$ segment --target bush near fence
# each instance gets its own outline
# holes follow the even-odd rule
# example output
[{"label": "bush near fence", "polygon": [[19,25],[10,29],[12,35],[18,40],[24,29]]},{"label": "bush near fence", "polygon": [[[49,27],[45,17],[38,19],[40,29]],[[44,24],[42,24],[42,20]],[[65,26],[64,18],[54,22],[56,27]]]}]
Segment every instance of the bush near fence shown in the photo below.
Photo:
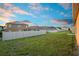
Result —
[{"label": "bush near fence", "polygon": [[2,31],[0,31],[0,37],[2,37]]}]

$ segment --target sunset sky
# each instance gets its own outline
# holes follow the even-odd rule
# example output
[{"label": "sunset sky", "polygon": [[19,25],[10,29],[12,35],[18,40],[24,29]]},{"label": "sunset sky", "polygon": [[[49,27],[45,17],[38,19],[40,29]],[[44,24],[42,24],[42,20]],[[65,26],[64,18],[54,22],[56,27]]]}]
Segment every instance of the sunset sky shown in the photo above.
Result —
[{"label": "sunset sky", "polygon": [[68,3],[43,3],[39,4],[38,2],[38,4],[34,3],[14,3],[12,4],[8,3],[2,4],[4,3],[0,3],[0,24],[5,24],[6,22],[15,21],[21,21],[28,20],[34,24],[41,26],[56,26],[54,27],[63,26],[71,26],[73,23],[73,21],[72,18],[73,20],[72,15],[72,4]]}]

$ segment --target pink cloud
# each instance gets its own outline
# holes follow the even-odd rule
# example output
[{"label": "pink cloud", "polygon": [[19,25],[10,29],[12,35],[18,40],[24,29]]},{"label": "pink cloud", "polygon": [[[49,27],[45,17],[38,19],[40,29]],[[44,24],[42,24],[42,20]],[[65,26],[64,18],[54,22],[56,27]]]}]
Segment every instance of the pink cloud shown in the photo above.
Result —
[{"label": "pink cloud", "polygon": [[[8,9],[12,12],[23,14],[28,14],[26,12],[17,7],[16,7],[9,3],[4,3],[4,7],[11,7],[11,9]],[[5,12],[5,10],[4,9],[0,9],[1,11]]]},{"label": "pink cloud", "polygon": [[70,4],[68,3],[59,3],[59,5],[63,7],[63,8],[67,10],[68,9],[70,8]]},{"label": "pink cloud", "polygon": [[12,10],[13,12],[23,14],[28,14],[26,12],[17,7],[13,7]]},{"label": "pink cloud", "polygon": [[7,13],[5,12],[10,13],[13,12],[11,10],[7,10],[3,8],[0,8],[0,12],[3,13]]},{"label": "pink cloud", "polygon": [[0,14],[1,12],[0,16],[9,17],[17,17],[13,14],[12,13],[10,10],[6,10],[2,8],[0,8]]},{"label": "pink cloud", "polygon": [[21,14],[29,15],[35,17],[33,14],[23,10],[17,7],[13,7],[12,10],[12,12],[16,13]]},{"label": "pink cloud", "polygon": [[20,14],[23,14],[32,16],[34,15],[30,13],[19,8],[19,7],[12,5],[14,4],[9,3],[5,3],[4,6],[7,7],[11,7],[10,11],[11,9],[11,13],[12,12]]},{"label": "pink cloud", "polygon": [[[5,10],[7,8],[3,9],[1,7],[0,11],[3,12],[3,16],[6,17],[10,16],[11,18],[11,16],[14,17],[16,16],[11,13],[16,13],[20,14],[29,15],[33,17],[37,17],[31,13],[28,12],[23,10],[18,7],[13,5],[14,4],[8,3],[4,3],[4,7],[11,7],[9,9]],[[7,13],[6,14],[6,12],[7,12]]]},{"label": "pink cloud", "polygon": [[59,20],[55,19],[51,21],[54,23],[63,24],[68,24],[68,22],[63,19],[64,20]]},{"label": "pink cloud", "polygon": [[6,12],[7,13],[5,13],[1,16],[8,17],[16,17],[14,14]]},{"label": "pink cloud", "polygon": [[14,6],[10,3],[4,3],[4,6],[9,7],[11,7]]},{"label": "pink cloud", "polygon": [[5,9],[1,8],[0,7],[0,11],[1,13],[5,12]]}]

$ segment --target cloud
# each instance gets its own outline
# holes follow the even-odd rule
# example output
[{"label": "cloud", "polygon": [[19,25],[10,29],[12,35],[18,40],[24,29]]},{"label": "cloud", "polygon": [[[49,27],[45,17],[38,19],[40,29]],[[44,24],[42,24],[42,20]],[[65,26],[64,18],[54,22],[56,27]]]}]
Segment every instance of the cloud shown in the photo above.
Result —
[{"label": "cloud", "polygon": [[15,21],[10,19],[8,18],[10,17],[17,17],[9,10],[4,9],[6,8],[0,8],[0,21],[7,22]]},{"label": "cloud", "polygon": [[64,12],[60,12],[60,15],[65,15],[65,13]]},{"label": "cloud", "polygon": [[12,10],[13,12],[21,14],[26,14],[28,13],[24,11],[17,7],[13,7]]},{"label": "cloud", "polygon": [[5,17],[2,17],[1,15],[0,20],[1,21],[6,22],[10,22],[15,20],[13,20],[9,19]]},{"label": "cloud", "polygon": [[4,9],[6,8],[0,8],[0,13],[7,13],[5,12],[10,13],[12,12],[9,10]]},{"label": "cloud", "polygon": [[11,7],[14,6],[10,3],[4,3],[4,6],[7,7]]},{"label": "cloud", "polygon": [[70,15],[65,14],[64,17],[68,17]]},{"label": "cloud", "polygon": [[[24,15],[28,15],[33,17],[37,17],[31,13],[28,12],[23,10],[20,8],[10,3],[4,3],[4,7],[6,7],[10,9],[7,9],[13,13],[15,13]],[[10,15],[13,16],[15,15]],[[11,8],[9,8],[9,7],[10,7]]]},{"label": "cloud", "polygon": [[61,20],[53,19],[52,22],[58,24],[62,24],[67,25],[69,23],[67,21],[63,19],[64,20]]},{"label": "cloud", "polygon": [[9,17],[7,18],[12,17],[17,17],[13,14],[12,13],[12,12],[8,10],[6,10],[2,8],[0,8],[0,16]]},{"label": "cloud", "polygon": [[23,14],[32,16],[34,15],[30,13],[21,9],[17,7],[13,7],[12,10],[14,12],[19,14]]},{"label": "cloud", "polygon": [[42,7],[42,5],[38,3],[31,3],[33,4],[29,4],[29,8],[33,10],[39,11],[43,10],[41,11],[45,10],[49,10],[49,8],[47,7]]},{"label": "cloud", "polygon": [[61,15],[65,17],[71,17],[72,15],[73,14],[63,13],[65,12],[60,12],[60,16]]},{"label": "cloud", "polygon": [[59,3],[60,7],[61,6],[66,10],[68,10],[70,7],[70,3]]},{"label": "cloud", "polygon": [[[12,13],[24,14],[22,15],[27,15],[31,16],[35,18],[36,16],[31,13],[28,12],[23,10],[18,7],[13,5],[14,4],[8,3],[4,3],[3,6],[5,8],[0,8],[0,15],[6,17],[17,17]],[[10,7],[10,8],[9,9],[9,7]]]},{"label": "cloud", "polygon": [[[0,7],[0,21],[2,21],[6,23],[6,22],[10,22],[15,21],[9,18],[12,17],[16,17],[15,14],[12,13],[15,13],[27,15],[34,17],[37,17],[31,13],[28,12],[23,10],[18,7],[17,7],[12,4],[3,4],[3,8]],[[7,7],[8,9],[6,9]],[[9,8],[9,7],[10,7],[11,8]],[[2,23],[2,25],[3,25],[3,24]]]},{"label": "cloud", "polygon": [[63,12],[60,12],[60,16],[61,14],[62,16],[67,17],[68,15]]},{"label": "cloud", "polygon": [[2,13],[6,12],[5,9],[1,8],[0,9],[0,13]]},{"label": "cloud", "polygon": [[29,5],[30,9],[35,10],[36,10],[40,11],[41,9],[40,5],[41,6],[42,5],[35,3],[33,3]]},{"label": "cloud", "polygon": [[12,10],[12,12],[20,14],[28,15],[33,17],[37,17],[36,16],[29,12],[23,10],[18,7],[14,7],[10,10]]},{"label": "cloud", "polygon": [[53,18],[48,14],[49,15],[41,15],[39,16],[45,19],[43,20],[48,20]]},{"label": "cloud", "polygon": [[16,17],[14,14],[6,12],[6,14],[5,12],[2,16],[10,18],[8,17]]}]

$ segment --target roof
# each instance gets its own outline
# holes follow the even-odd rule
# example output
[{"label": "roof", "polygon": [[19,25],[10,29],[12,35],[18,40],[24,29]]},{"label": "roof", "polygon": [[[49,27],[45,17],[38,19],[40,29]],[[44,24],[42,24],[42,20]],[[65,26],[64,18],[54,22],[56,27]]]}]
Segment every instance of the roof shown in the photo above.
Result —
[{"label": "roof", "polygon": [[14,22],[9,22],[6,24],[27,24],[32,22],[26,21],[12,21]]},{"label": "roof", "polygon": [[27,20],[25,20],[23,21],[22,22],[32,23],[31,22]]}]

